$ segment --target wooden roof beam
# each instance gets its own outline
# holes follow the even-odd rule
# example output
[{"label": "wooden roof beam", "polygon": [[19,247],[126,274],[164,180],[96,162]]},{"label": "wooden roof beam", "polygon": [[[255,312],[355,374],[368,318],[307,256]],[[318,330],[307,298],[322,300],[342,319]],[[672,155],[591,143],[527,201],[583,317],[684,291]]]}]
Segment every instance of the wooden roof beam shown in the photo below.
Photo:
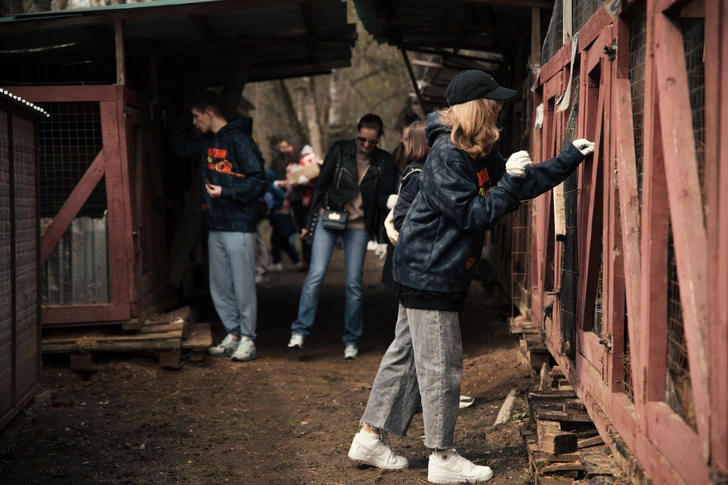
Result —
[{"label": "wooden roof beam", "polygon": [[202,14],[195,14],[187,16],[192,22],[203,37],[208,43],[213,43],[219,40],[218,36],[217,36],[205,20]]},{"label": "wooden roof beam", "polygon": [[532,7],[537,7],[549,10],[554,8],[554,0],[454,0],[470,3],[498,6],[521,7],[529,8]]}]

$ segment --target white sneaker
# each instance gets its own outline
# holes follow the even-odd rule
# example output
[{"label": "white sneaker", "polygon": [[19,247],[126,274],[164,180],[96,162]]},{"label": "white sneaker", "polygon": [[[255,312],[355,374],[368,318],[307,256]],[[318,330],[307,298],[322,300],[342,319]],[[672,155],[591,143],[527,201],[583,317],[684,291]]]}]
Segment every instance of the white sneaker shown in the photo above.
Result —
[{"label": "white sneaker", "polygon": [[257,274],[255,278],[255,283],[257,284],[261,284],[268,283],[268,278],[267,274]]},{"label": "white sneaker", "polygon": [[493,477],[493,473],[490,467],[476,465],[460,455],[453,449],[446,451],[437,453],[433,452],[430,456],[428,470],[428,481],[432,483],[461,483],[484,482],[489,480]]},{"label": "white sneaker", "polygon": [[231,357],[232,361],[240,362],[244,362],[253,360],[257,358],[256,348],[254,342],[250,338],[243,336],[240,341],[239,345]]},{"label": "white sneaker", "polygon": [[459,406],[460,409],[466,408],[472,406],[474,402],[474,398],[464,395],[460,395]]},{"label": "white sneaker", "polygon": [[381,439],[370,433],[359,432],[355,435],[348,453],[348,457],[353,460],[361,462],[380,468],[392,470],[406,468],[408,464],[407,458],[394,454],[389,446]]},{"label": "white sneaker", "polygon": [[303,348],[304,338],[302,335],[298,334],[292,334],[288,344],[289,349],[290,348],[296,348],[301,349]]},{"label": "white sneaker", "polygon": [[232,334],[227,334],[221,343],[216,346],[208,348],[207,352],[210,355],[218,357],[228,357],[232,355],[238,347],[239,343]]},{"label": "white sneaker", "polygon": [[358,347],[356,345],[352,344],[348,344],[345,346],[344,357],[346,359],[347,359],[351,360],[356,359],[359,355]]},{"label": "white sneaker", "polygon": [[276,263],[274,264],[273,264],[268,267],[268,271],[275,272],[279,272],[283,271],[283,268],[281,263]]}]

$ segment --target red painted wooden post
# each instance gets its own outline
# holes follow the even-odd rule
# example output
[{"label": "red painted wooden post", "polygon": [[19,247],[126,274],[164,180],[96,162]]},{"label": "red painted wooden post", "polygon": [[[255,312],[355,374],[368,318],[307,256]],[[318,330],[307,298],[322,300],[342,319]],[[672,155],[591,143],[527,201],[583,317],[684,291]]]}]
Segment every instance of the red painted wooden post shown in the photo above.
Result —
[{"label": "red painted wooden post", "polygon": [[728,135],[728,91],[721,89],[728,74],[728,30],[724,27],[728,21],[728,9],[722,2],[706,2],[705,35],[705,50],[713,54],[705,59],[705,99],[710,100],[705,106],[706,138],[706,168],[707,204],[710,209],[707,214],[708,245],[710,264],[711,311],[710,328],[710,357],[711,371],[710,378],[711,416],[711,455],[714,465],[728,475],[728,414],[726,408],[728,401],[728,340]]},{"label": "red painted wooden post", "polygon": [[41,237],[41,265],[45,264],[52,252],[59,242],[103,176],[105,171],[105,161],[103,148],[93,162],[79,181],[59,211],[48,226],[44,228]]},{"label": "red painted wooden post", "polygon": [[673,237],[683,315],[684,328],[698,431],[701,437],[703,456],[709,459],[709,394],[708,377],[709,373],[707,329],[709,316],[707,242],[694,140],[685,55],[681,30],[663,14],[656,14],[655,19],[655,61],[664,162],[673,231]]},{"label": "red painted wooden post", "polygon": [[630,359],[632,371],[633,393],[635,402],[643,402],[643,374],[634,370],[639,369],[640,348],[641,310],[642,305],[640,291],[641,270],[640,241],[640,204],[637,186],[637,173],[630,83],[629,79],[617,79],[615,83],[615,92],[614,115],[617,122],[615,137],[616,141],[620,208],[623,259],[626,291],[627,310],[629,317],[629,339],[631,347]]},{"label": "red painted wooden post", "polygon": [[107,167],[106,176],[109,246],[112,302],[117,305],[127,305],[126,319],[131,317],[130,304],[130,288],[133,284],[132,275],[129,271],[129,250],[126,237],[130,230],[126,217],[125,205],[128,201],[128,195],[125,189],[122,171],[122,157],[117,102],[113,101],[100,102],[100,108],[102,128],[102,136]]}]

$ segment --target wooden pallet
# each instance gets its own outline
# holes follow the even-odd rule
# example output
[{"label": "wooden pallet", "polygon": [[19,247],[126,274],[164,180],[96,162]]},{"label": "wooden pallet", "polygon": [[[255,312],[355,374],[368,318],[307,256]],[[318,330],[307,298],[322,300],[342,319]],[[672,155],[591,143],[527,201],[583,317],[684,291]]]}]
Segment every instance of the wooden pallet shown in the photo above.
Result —
[{"label": "wooden pallet", "polygon": [[183,351],[191,352],[192,360],[199,362],[204,358],[204,350],[213,344],[209,323],[194,323],[195,313],[192,309],[187,307],[168,313],[146,318],[142,327],[131,331],[122,328],[106,326],[48,330],[44,332],[42,343],[42,352],[47,354],[60,353],[71,353],[71,368],[76,371],[87,372],[95,370],[92,355],[103,352],[119,352],[152,351],[157,352],[161,367],[177,369],[182,366]]},{"label": "wooden pallet", "polygon": [[597,431],[588,414],[586,408],[571,389],[558,388],[563,376],[557,368],[547,374],[553,386],[543,386],[544,378],[542,373],[542,388],[540,392],[527,394],[530,414],[530,427],[521,430],[521,435],[528,453],[530,467],[537,484],[557,485],[576,484],[615,484],[627,483],[622,477],[622,470],[611,455],[611,451]]}]

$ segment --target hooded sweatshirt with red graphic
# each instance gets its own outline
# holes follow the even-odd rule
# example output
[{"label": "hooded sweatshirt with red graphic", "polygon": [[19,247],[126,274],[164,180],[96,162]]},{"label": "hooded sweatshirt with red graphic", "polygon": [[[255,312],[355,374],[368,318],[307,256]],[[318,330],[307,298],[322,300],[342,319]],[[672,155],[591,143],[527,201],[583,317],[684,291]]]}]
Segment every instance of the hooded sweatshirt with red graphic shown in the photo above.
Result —
[{"label": "hooded sweatshirt with red graphic", "polygon": [[[208,134],[195,138],[190,137],[189,133],[192,126],[192,116],[182,118],[177,125],[172,136],[171,151],[179,156],[198,160],[201,164],[202,204],[203,223],[209,230],[250,233],[255,232],[260,197],[265,193],[268,186],[262,156],[257,146],[251,137],[253,119],[246,117],[230,121],[215,134]],[[212,199],[205,189],[205,182],[222,187],[221,197]]]}]

